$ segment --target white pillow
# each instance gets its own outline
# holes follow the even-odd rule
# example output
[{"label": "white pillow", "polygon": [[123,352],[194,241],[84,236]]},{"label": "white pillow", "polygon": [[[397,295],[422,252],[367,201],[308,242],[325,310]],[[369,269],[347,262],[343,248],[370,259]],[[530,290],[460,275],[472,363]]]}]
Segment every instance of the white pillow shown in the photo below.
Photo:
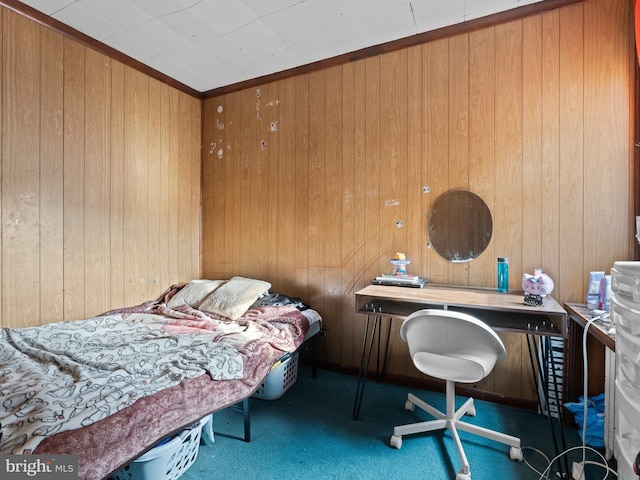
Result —
[{"label": "white pillow", "polygon": [[272,285],[268,282],[240,277],[234,277],[209,294],[200,305],[199,310],[207,312],[211,312],[234,320],[242,316],[257,299],[267,294]]},{"label": "white pillow", "polygon": [[226,282],[223,280],[211,280],[201,279],[199,280],[193,280],[189,282],[172,297],[167,304],[167,307],[173,309],[185,304],[195,309],[198,309],[203,300],[212,292]]}]

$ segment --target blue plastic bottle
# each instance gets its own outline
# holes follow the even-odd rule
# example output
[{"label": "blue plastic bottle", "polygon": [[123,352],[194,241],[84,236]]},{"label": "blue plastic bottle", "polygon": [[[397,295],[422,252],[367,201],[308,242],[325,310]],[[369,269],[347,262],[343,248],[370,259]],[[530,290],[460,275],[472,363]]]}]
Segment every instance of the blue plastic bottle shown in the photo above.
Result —
[{"label": "blue plastic bottle", "polygon": [[497,276],[498,292],[508,292],[508,285],[509,281],[508,276],[508,258],[504,257],[498,257],[497,262]]}]

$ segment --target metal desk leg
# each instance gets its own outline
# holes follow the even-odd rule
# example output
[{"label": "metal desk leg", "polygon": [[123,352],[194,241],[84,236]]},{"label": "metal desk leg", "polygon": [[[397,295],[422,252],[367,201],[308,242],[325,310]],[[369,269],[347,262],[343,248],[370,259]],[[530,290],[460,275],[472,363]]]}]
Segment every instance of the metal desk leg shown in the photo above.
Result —
[{"label": "metal desk leg", "polygon": [[[558,393],[558,383],[550,338],[543,335],[539,346],[535,336],[526,334],[527,342],[534,380],[538,394],[539,404],[541,397],[545,403],[554,446],[555,456],[561,453],[556,433],[554,422],[550,410],[549,379],[553,384],[553,388],[556,395],[556,402],[558,409],[558,421],[563,452],[566,448],[564,431],[560,414],[561,405]],[[565,455],[563,461],[558,463],[559,472],[560,478],[568,478],[569,472],[568,461]],[[550,366],[552,371],[550,380],[548,376]],[[542,353],[542,359],[537,354],[539,349]],[[540,395],[540,388],[542,388],[542,398]],[[537,367],[537,377],[534,362]],[[540,404],[541,413],[544,410]]]},{"label": "metal desk leg", "polygon": [[380,373],[380,348],[382,325],[382,318],[380,318],[380,332],[378,336],[378,352],[376,374],[376,382],[384,381],[384,377],[387,369],[388,357],[390,338],[391,332],[392,322],[390,317],[387,318],[388,323],[387,334],[384,355],[382,370],[381,376]]},{"label": "metal desk leg", "polygon": [[[561,379],[558,377],[552,341],[551,337],[544,337],[546,348],[547,357],[550,363],[552,375],[551,376],[551,381],[553,384],[553,388],[556,399],[556,403],[558,411],[558,423],[560,431],[560,437],[562,452],[567,449],[562,418],[562,398],[559,386],[561,386]],[[565,455],[564,460],[567,475],[570,475],[567,458]]]},{"label": "metal desk leg", "polygon": [[[355,400],[354,402],[353,417],[356,421],[359,417],[360,410],[370,362],[374,339],[376,335],[379,323],[381,319],[381,315],[367,315],[367,316],[363,341],[362,354],[360,365]],[[370,323],[372,319],[373,325],[371,329],[371,334],[369,337]]]}]

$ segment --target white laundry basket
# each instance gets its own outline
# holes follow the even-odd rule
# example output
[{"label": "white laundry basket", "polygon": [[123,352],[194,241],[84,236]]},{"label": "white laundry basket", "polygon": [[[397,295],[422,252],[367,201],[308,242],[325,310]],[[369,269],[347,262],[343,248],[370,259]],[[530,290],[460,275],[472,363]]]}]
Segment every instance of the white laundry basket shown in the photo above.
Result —
[{"label": "white laundry basket", "polygon": [[205,424],[211,420],[209,415],[198,422],[182,431],[169,441],[150,450],[111,476],[112,480],[174,480],[179,478],[195,461],[197,457],[202,431]]},{"label": "white laundry basket", "polygon": [[297,380],[299,356],[297,351],[295,353],[283,360],[275,364],[267,377],[253,395],[254,398],[266,400],[272,400],[280,398]]}]

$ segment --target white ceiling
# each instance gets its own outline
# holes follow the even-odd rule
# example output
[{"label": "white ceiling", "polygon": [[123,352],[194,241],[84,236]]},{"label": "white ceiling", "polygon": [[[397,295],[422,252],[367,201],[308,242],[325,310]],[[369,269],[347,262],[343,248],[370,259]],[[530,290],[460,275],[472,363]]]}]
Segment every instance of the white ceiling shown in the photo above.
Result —
[{"label": "white ceiling", "polygon": [[350,52],[540,1],[536,0],[20,0],[26,4],[198,91],[202,92],[296,67]]}]

